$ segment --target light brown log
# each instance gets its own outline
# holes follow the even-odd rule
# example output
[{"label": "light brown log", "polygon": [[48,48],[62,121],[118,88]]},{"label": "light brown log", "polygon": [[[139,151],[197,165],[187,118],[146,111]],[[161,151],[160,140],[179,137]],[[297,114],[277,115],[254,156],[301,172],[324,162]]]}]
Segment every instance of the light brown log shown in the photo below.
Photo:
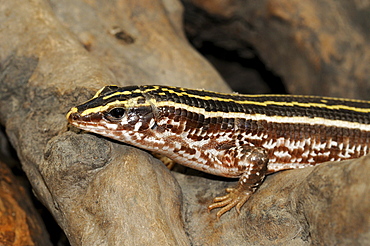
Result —
[{"label": "light brown log", "polygon": [[[99,1],[33,1],[1,1],[0,58],[0,123],[5,126],[7,134],[16,150],[37,197],[46,205],[65,232],[72,245],[214,245],[269,244],[300,245],[322,242],[333,244],[361,242],[369,242],[369,218],[354,220],[358,227],[341,224],[368,212],[369,182],[365,174],[369,166],[368,158],[342,163],[331,163],[314,168],[278,173],[270,176],[255,195],[243,206],[240,217],[233,211],[225,214],[218,223],[213,212],[208,213],[206,207],[214,197],[223,193],[223,188],[234,185],[217,178],[194,173],[172,175],[163,165],[143,151],[68,127],[65,115],[70,108],[88,99],[103,85],[112,84],[124,85],[135,84],[164,84],[224,91],[229,89],[205,59],[192,49],[184,37],[181,24],[181,5],[175,1]],[[264,16],[265,9],[258,11],[258,3],[252,4],[256,17]],[[270,63],[276,66],[279,61],[283,68],[288,65],[272,57]],[[325,226],[330,218],[335,222],[325,232]],[[350,209],[340,206],[341,202],[346,202]],[[299,76],[293,72],[293,78],[299,81]],[[316,77],[312,77],[314,83],[321,83]],[[261,41],[261,49],[269,45]],[[261,40],[251,36],[253,43]],[[270,44],[278,52],[276,44]],[[261,24],[268,23],[263,18]],[[344,212],[337,215],[338,209]]]}]

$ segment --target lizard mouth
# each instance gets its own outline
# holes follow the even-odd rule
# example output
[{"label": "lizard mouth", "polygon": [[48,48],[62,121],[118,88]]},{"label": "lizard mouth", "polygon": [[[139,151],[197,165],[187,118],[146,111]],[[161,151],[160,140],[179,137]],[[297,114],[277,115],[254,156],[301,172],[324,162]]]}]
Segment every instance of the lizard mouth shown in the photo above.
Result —
[{"label": "lizard mouth", "polygon": [[117,130],[118,124],[114,124],[107,122],[104,118],[101,112],[86,114],[88,115],[81,115],[76,108],[72,108],[66,116],[69,123],[74,126],[85,131],[95,133],[111,138],[118,140],[122,139],[123,132],[118,129]]},{"label": "lizard mouth", "polygon": [[66,117],[69,123],[72,125],[82,129],[87,130],[91,128],[103,128],[105,127],[101,125],[101,121],[103,117],[101,113],[93,113],[86,115],[81,115],[77,110],[77,108],[72,108],[68,113]]}]

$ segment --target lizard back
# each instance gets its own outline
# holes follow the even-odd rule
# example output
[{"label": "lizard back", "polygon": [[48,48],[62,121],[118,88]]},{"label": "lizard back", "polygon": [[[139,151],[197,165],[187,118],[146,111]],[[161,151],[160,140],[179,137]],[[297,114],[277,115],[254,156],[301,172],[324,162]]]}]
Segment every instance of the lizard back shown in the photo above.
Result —
[{"label": "lizard back", "polygon": [[68,115],[69,122],[82,129],[93,132],[152,151],[162,154],[181,164],[206,172],[227,177],[240,177],[241,172],[237,162],[224,158],[226,152],[233,148],[247,145],[265,148],[269,158],[267,173],[288,169],[300,168],[328,161],[336,161],[363,156],[369,152],[370,126],[370,102],[366,101],[312,96],[273,95],[251,95],[227,94],[174,87],[149,85],[124,87],[108,86],[103,88],[89,101],[72,109]]}]

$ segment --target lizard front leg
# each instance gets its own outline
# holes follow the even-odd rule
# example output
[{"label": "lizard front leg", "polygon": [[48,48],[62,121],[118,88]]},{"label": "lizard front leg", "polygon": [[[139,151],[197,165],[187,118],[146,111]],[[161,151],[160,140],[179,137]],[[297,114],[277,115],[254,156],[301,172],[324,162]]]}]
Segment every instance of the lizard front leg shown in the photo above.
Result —
[{"label": "lizard front leg", "polygon": [[217,208],[222,208],[216,213],[217,219],[235,206],[238,213],[240,213],[240,209],[261,184],[267,172],[268,156],[267,151],[264,149],[259,147],[243,146],[234,147],[225,153],[222,159],[228,162],[235,161],[234,166],[237,166],[240,172],[242,173],[236,187],[226,189],[227,195],[215,198],[212,204],[208,206],[208,211]]}]

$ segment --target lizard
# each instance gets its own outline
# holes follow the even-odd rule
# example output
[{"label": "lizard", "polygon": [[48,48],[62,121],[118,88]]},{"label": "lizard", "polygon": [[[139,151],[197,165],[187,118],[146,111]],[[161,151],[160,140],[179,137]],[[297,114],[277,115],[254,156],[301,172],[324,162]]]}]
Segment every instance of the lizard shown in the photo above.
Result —
[{"label": "lizard", "polygon": [[360,157],[369,153],[370,143],[370,101],[314,96],[280,95],[255,95],[229,94],[177,87],[153,85],[120,87],[116,86],[106,86],[99,90],[92,99],[78,106],[71,108],[67,115],[68,122],[78,128],[105,136],[165,156],[178,163],[204,172],[230,178],[240,178],[236,186],[226,189],[226,195],[215,198],[212,204],[208,206],[209,210],[220,208],[216,215],[218,219],[226,212],[235,207],[238,213],[244,204],[263,182],[266,175],[284,170],[308,167],[328,161],[337,161]]}]

